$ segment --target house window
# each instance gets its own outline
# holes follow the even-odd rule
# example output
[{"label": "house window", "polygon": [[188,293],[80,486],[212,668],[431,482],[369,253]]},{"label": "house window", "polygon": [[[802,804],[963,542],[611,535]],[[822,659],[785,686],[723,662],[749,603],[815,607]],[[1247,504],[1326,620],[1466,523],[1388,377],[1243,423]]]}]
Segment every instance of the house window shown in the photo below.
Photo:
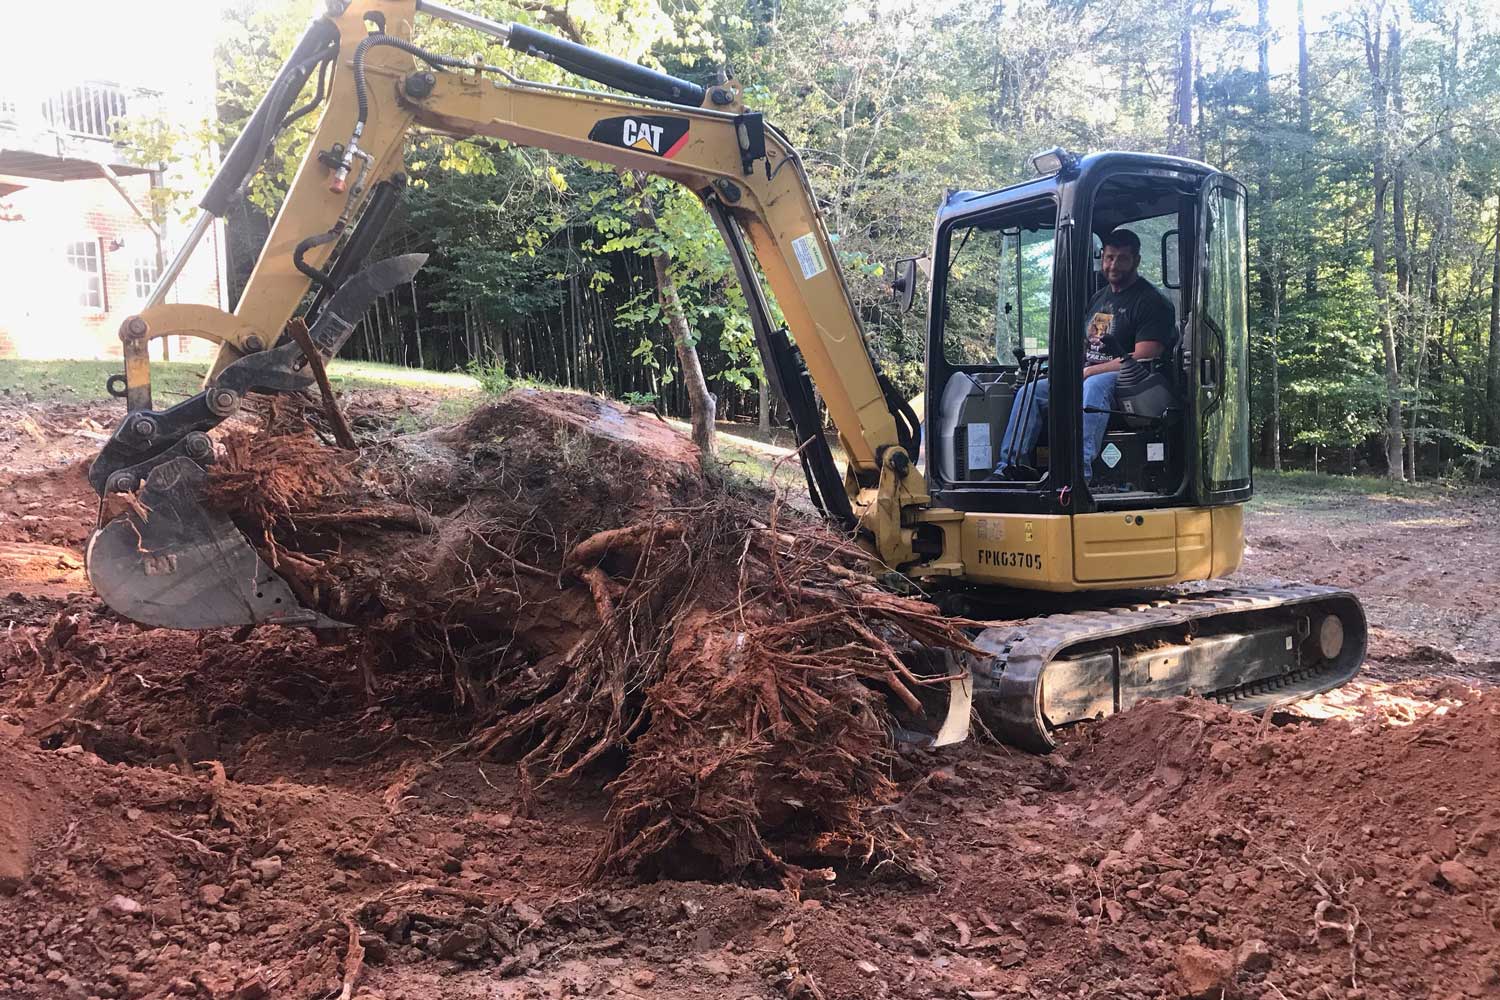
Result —
[{"label": "house window", "polygon": [[149,298],[159,275],[159,271],[154,257],[142,257],[135,258],[132,269],[132,280],[135,297],[143,300]]},{"label": "house window", "polygon": [[98,240],[87,240],[68,244],[66,250],[67,261],[78,273],[79,302],[83,307],[100,312],[106,311],[106,306],[101,253]]}]

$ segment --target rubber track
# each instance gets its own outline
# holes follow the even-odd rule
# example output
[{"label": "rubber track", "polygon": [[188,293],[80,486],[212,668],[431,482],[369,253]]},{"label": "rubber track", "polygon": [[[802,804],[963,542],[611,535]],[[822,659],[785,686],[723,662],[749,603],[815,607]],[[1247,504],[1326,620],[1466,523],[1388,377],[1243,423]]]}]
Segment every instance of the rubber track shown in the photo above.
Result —
[{"label": "rubber track", "polygon": [[1039,702],[1042,670],[1063,650],[1089,642],[1163,629],[1187,635],[1194,624],[1223,616],[1257,613],[1304,604],[1338,604],[1346,614],[1345,652],[1327,670],[1305,670],[1249,685],[1248,689],[1205,693],[1240,710],[1259,711],[1284,699],[1278,693],[1294,689],[1301,698],[1344,684],[1358,670],[1367,644],[1367,627],[1357,598],[1348,591],[1309,585],[1288,585],[1166,593],[1160,600],[1111,608],[1051,615],[987,629],[976,636],[975,645],[989,655],[974,663],[975,697],[986,723],[1006,742],[1043,753],[1053,748],[1056,742],[1041,716]]}]

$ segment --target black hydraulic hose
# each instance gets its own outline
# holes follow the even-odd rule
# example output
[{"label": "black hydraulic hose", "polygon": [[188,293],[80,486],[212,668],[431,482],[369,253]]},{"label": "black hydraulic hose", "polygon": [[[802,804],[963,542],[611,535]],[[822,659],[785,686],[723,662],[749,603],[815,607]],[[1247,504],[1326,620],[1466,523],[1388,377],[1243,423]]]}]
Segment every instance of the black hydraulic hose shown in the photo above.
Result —
[{"label": "black hydraulic hose", "polygon": [[920,436],[920,423],[914,411],[885,373],[877,370],[877,379],[896,426],[898,442],[914,464],[919,460],[921,443]]},{"label": "black hydraulic hose", "polygon": [[331,282],[318,290],[306,314],[310,325],[315,322],[324,306],[340,285],[363,266],[400,201],[407,182],[404,176],[399,174],[375,185],[364,209],[338,256],[326,273]]},{"label": "black hydraulic hose", "polygon": [[821,494],[819,481],[810,462],[809,455],[803,450],[799,448],[797,453],[804,477],[809,487],[809,496],[819,516],[828,517],[828,508]]},{"label": "black hydraulic hose", "polygon": [[319,64],[316,90],[313,96],[306,104],[287,115],[278,126],[278,131],[284,130],[288,126],[312,111],[322,103],[327,93],[326,87],[328,70],[335,57],[331,52]]},{"label": "black hydraulic hose", "polygon": [[305,254],[312,249],[338,240],[344,229],[344,225],[341,221],[328,231],[305,238],[295,248],[293,258],[296,269],[321,287],[333,291],[336,287],[334,280],[328,273],[307,263],[304,258]]},{"label": "black hydraulic hose", "polygon": [[430,52],[408,41],[382,33],[376,33],[364,38],[356,48],[353,60],[354,78],[358,111],[357,115],[356,136],[360,133],[368,118],[369,110],[365,66],[365,59],[368,49],[379,46],[393,46],[424,61],[435,69],[450,68],[464,68],[471,65],[463,60]]}]

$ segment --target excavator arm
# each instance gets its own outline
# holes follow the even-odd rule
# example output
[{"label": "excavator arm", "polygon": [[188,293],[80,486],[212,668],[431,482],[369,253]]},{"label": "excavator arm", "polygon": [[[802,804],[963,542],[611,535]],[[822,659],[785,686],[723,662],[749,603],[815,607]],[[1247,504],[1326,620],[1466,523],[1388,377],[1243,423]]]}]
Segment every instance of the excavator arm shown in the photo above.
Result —
[{"label": "excavator arm", "polygon": [[[261,623],[336,625],[305,607],[230,523],[197,500],[214,449],[206,432],[236,411],[246,392],[296,392],[313,384],[306,356],[283,332],[311,291],[311,304],[301,316],[320,355],[334,357],[374,298],[412,279],[426,256],[410,255],[367,264],[368,255],[401,195],[404,140],[415,129],[461,138],[486,137],[563,153],[677,181],[700,197],[723,236],[742,284],[768,375],[791,411],[812,496],[830,516],[859,532],[879,559],[894,567],[912,560],[912,534],[902,511],[930,500],[917,465],[918,421],[874,365],[800,159],[789,141],[744,104],[734,82],[704,88],[526,27],[491,22],[428,0],[329,0],[327,14],[313,21],[233,147],[202,201],[200,219],[143,310],[122,324],[127,414],[90,470],[99,495],[136,492],[138,503],[97,530],[89,546],[89,576],[106,603],[142,623],[187,629]],[[325,101],[322,117],[235,312],[163,301],[196,242],[250,180],[279,129]],[[421,49],[410,40],[418,15],[441,17],[630,95],[533,82],[500,69]],[[147,346],[154,337],[203,336],[221,345],[203,393],[162,411],[152,407]],[[814,386],[837,430],[847,462],[841,476],[822,433]],[[787,329],[773,324],[760,276],[780,306]],[[315,75],[318,91],[299,109],[295,103]]]}]

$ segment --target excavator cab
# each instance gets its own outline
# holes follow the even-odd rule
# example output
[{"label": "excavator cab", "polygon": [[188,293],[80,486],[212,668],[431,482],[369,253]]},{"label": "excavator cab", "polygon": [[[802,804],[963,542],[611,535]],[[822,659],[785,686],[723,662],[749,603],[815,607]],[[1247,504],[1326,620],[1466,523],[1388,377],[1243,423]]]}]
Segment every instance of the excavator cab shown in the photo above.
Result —
[{"label": "excavator cab", "polygon": [[[1366,643],[1363,613],[1352,595],[1319,588],[1229,589],[1211,582],[1236,570],[1244,552],[1242,505],[1251,496],[1246,191],[1236,180],[1202,163],[1168,156],[1109,152],[1079,158],[1057,149],[1038,157],[1040,177],[996,191],[950,193],[939,207],[931,262],[925,471],[934,506],[915,530],[927,562],[915,569],[949,609],[978,619],[1036,615],[1023,628],[1003,624],[980,631],[975,642],[989,655],[974,666],[973,705],[994,731],[1018,745],[1045,751],[1065,726],[1122,710],[1140,700],[1193,692],[1256,710],[1337,686],[1357,671]],[[1125,362],[1107,404],[1084,392],[1086,305],[1105,284],[1100,262],[1104,238],[1121,227],[1134,231],[1141,244],[1139,278],[1156,287],[1172,306],[1171,332],[1157,358]],[[1085,422],[1102,422],[1103,437],[1090,469],[1084,467]],[[1034,418],[1040,427],[1034,444],[1011,426]],[[1036,409],[1042,379],[1049,405]],[[942,576],[954,561],[962,572]]]},{"label": "excavator cab", "polygon": [[[926,470],[935,502],[964,511],[1057,514],[1231,505],[1250,496],[1245,190],[1238,182],[1202,163],[1164,156],[1111,152],[1079,158],[1054,151],[1050,174],[990,193],[950,193],[939,210],[932,262],[926,411],[931,449]],[[1104,236],[1123,227],[1141,239],[1140,275],[1166,297],[1175,311],[1173,337],[1159,358],[1123,368],[1112,407],[1085,407],[1082,388],[1085,305],[1105,283],[1099,266]],[[1083,469],[1083,427],[1089,418],[1108,422],[1091,470]],[[1039,442],[1022,453],[1011,423],[1043,417]],[[1032,384],[1048,380],[1050,405],[1040,410]],[[1021,474],[995,474],[1006,463]]]}]

